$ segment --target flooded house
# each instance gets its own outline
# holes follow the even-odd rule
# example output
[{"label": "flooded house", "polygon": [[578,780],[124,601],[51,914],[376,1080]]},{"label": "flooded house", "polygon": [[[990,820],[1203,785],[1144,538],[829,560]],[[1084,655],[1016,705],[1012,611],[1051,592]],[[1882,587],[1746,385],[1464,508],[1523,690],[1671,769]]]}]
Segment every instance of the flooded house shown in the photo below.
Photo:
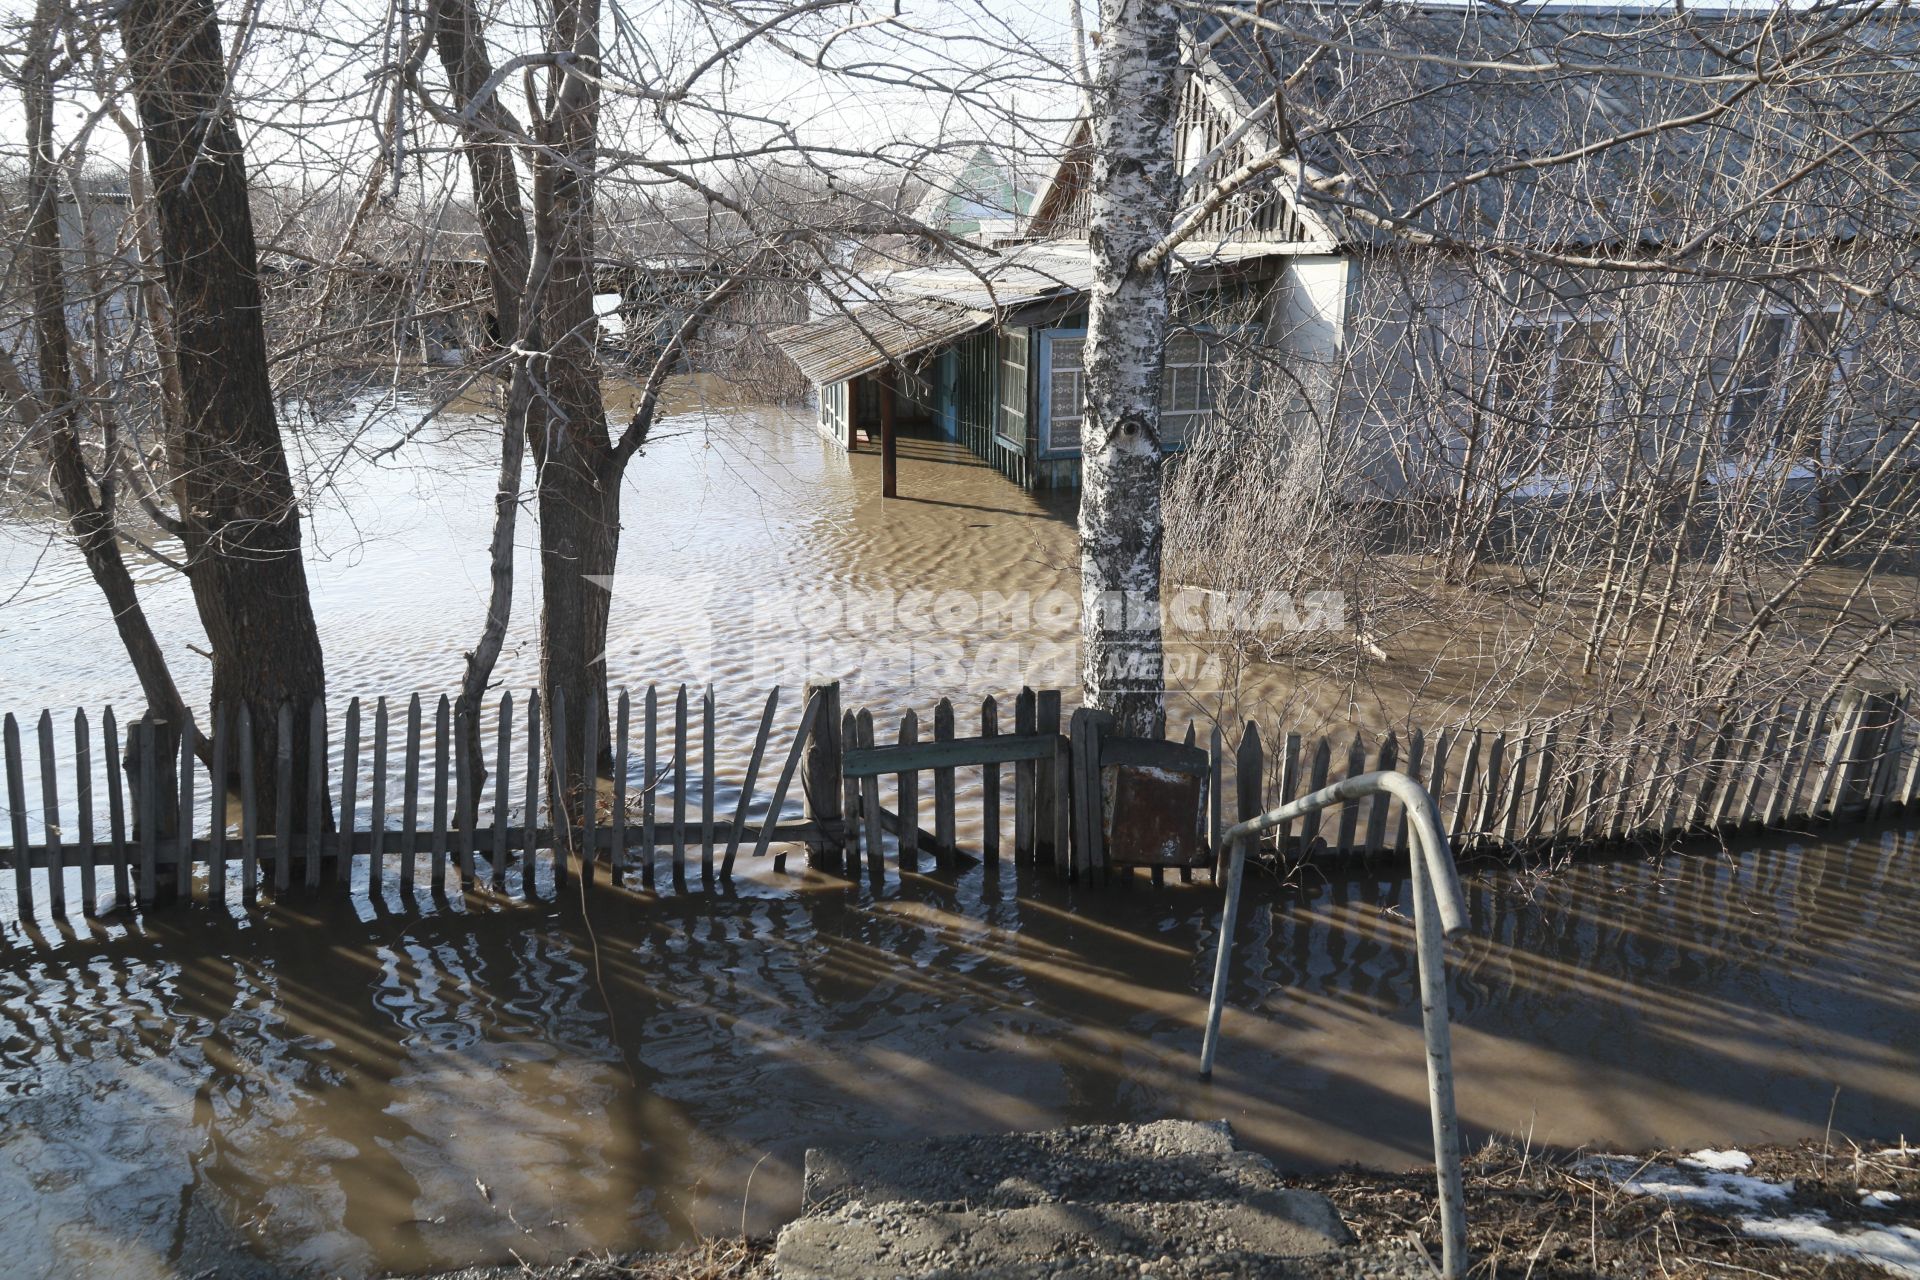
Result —
[{"label": "flooded house", "polygon": [[[1848,35],[1851,78],[1836,86],[1788,77],[1733,94],[1722,46],[1764,40],[1789,57],[1795,20],[1629,8],[1290,4],[1264,10],[1271,27],[1189,14],[1182,36],[1186,73],[1173,145],[1190,188],[1271,164],[1202,216],[1175,259],[1176,303],[1161,397],[1169,452],[1214,419],[1235,430],[1222,365],[1252,348],[1299,430],[1289,449],[1323,457],[1351,500],[1448,497],[1466,477],[1517,498],[1564,495],[1622,482],[1628,449],[1594,462],[1592,440],[1676,441],[1703,456],[1706,484],[1774,465],[1856,474],[1896,446],[1915,417],[1909,312],[1843,280],[1888,281],[1889,299],[1907,292],[1915,205],[1916,156],[1909,136],[1885,126],[1912,109],[1914,25],[1899,15],[1867,17]],[[1030,489],[1077,485],[1086,309],[1093,268],[1086,238],[1089,129],[1081,124],[1015,230],[934,261],[874,274],[870,297],[773,336],[817,389],[819,430],[847,449],[879,440],[884,422],[938,432]],[[1831,165],[1830,139],[1845,137],[1874,176]],[[1712,128],[1668,129],[1664,124],[1704,116]],[[1607,71],[1554,75],[1574,63]]]}]

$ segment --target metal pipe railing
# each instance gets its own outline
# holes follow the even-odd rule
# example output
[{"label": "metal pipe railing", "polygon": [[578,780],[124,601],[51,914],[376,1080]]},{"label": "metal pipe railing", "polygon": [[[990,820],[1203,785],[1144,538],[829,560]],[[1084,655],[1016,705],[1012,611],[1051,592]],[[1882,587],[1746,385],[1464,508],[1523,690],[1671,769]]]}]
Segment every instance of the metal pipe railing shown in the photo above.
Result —
[{"label": "metal pipe railing", "polygon": [[1443,945],[1467,930],[1464,898],[1437,808],[1430,794],[1413,778],[1396,770],[1351,777],[1229,828],[1221,837],[1222,847],[1231,851],[1213,983],[1201,1056],[1200,1079],[1210,1080],[1216,1053],[1247,850],[1260,833],[1313,811],[1383,792],[1402,801],[1414,836],[1410,870],[1443,1248],[1442,1269],[1445,1280],[1460,1280],[1466,1268],[1466,1229],[1459,1136],[1455,1111]]}]

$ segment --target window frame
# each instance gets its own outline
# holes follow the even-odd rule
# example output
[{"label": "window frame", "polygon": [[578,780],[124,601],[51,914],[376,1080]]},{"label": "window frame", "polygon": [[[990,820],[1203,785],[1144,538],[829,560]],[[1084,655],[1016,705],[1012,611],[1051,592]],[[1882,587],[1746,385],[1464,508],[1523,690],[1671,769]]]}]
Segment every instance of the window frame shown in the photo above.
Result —
[{"label": "window frame", "polygon": [[[1758,453],[1751,450],[1756,423],[1747,423],[1737,444],[1733,439],[1735,402],[1744,392],[1731,381],[1736,371],[1729,367],[1730,384],[1723,392],[1727,402],[1719,408],[1712,428],[1717,458],[1728,466],[1750,458],[1755,465],[1765,465],[1780,457],[1784,442],[1778,437],[1788,398],[1794,391],[1793,367],[1802,355],[1806,320],[1814,314],[1832,318],[1833,361],[1828,371],[1828,406],[1822,418],[1818,445],[1823,456],[1832,453],[1841,417],[1833,390],[1848,377],[1858,357],[1858,344],[1842,341],[1848,310],[1842,303],[1831,303],[1804,310],[1764,303],[1751,307],[1742,318],[1739,337],[1732,360],[1736,364],[1744,355],[1754,327],[1763,317],[1784,320],[1780,351],[1776,352],[1761,404],[1760,422],[1772,415],[1772,437]],[[1822,458],[1803,458],[1818,463]]]},{"label": "window frame", "polygon": [[[994,345],[994,403],[992,427],[994,439],[1003,446],[1024,453],[1035,440],[1033,377],[1033,331],[1025,327],[1015,326],[996,329]],[[1021,437],[1008,436],[1004,428],[1010,409],[1006,397],[1009,365],[1006,354],[1006,343],[1017,335],[1023,346],[1023,359],[1020,367],[1022,379]]]},{"label": "window frame", "polygon": [[1613,402],[1613,389],[1604,375],[1605,368],[1618,366],[1622,358],[1623,335],[1618,315],[1608,310],[1585,309],[1577,311],[1556,310],[1543,317],[1516,316],[1502,331],[1494,347],[1494,365],[1489,371],[1495,409],[1503,414],[1509,412],[1503,404],[1505,394],[1500,386],[1502,351],[1517,331],[1544,331],[1547,335],[1548,372],[1529,422],[1530,433],[1539,433],[1532,446],[1539,460],[1529,471],[1516,471],[1511,480],[1516,486],[1536,488],[1548,493],[1571,492],[1573,485],[1563,467],[1550,465],[1552,440],[1562,392],[1562,363],[1569,333],[1577,326],[1607,325],[1609,334],[1603,367],[1603,383],[1593,401],[1594,428],[1613,431],[1607,411]]}]

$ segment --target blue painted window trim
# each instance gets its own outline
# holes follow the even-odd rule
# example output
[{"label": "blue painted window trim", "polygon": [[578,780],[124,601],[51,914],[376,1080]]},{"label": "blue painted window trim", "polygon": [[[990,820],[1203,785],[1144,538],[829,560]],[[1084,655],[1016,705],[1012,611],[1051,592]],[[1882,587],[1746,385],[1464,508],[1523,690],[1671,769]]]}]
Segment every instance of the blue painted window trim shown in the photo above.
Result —
[{"label": "blue painted window trim", "polygon": [[1077,437],[1070,446],[1055,447],[1052,435],[1051,400],[1052,346],[1055,339],[1084,339],[1088,331],[1085,327],[1040,329],[1040,354],[1035,398],[1038,402],[1038,436],[1041,446],[1037,455],[1041,460],[1049,460],[1080,457],[1081,448]]}]

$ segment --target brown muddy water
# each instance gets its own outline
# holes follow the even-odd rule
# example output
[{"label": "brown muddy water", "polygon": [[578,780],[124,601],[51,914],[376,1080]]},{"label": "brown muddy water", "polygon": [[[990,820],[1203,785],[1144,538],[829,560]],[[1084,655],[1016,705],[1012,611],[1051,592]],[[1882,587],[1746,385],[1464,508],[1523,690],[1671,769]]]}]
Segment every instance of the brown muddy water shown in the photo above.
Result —
[{"label": "brown muddy water", "polygon": [[[695,1234],[768,1229],[794,1210],[804,1148],[841,1138],[1186,1116],[1231,1119],[1247,1142],[1291,1165],[1410,1165],[1426,1157],[1424,1078],[1405,886],[1391,871],[1260,886],[1242,929],[1220,1069],[1211,1087],[1193,1080],[1219,895],[1208,886],[1079,888],[991,869],[848,884],[796,863],[790,875],[760,866],[718,893],[596,892],[589,913],[546,883],[533,903],[358,893],[352,900],[289,898],[250,918],[204,903],[90,926],[76,915],[22,927],[0,892],[0,1274],[27,1276],[359,1275],[672,1244]],[[1913,837],[1880,836],[1471,878],[1474,937],[1455,958],[1461,1112],[1469,1132],[1626,1148],[1788,1139],[1824,1130],[1889,1136],[1920,1131],[1920,912],[1909,889]],[[881,503],[874,455],[845,456],[818,439],[805,415],[713,403],[692,383],[629,478],[608,668],[615,683],[714,681],[723,749],[737,756],[768,680],[839,674],[850,706],[925,710],[942,693],[1010,693],[1021,670],[953,667],[952,654],[844,617],[826,625],[768,603],[799,587],[824,587],[871,602],[914,592],[1074,592],[1072,498],[1036,500],[949,446],[909,443],[899,503]],[[333,700],[451,689],[483,612],[492,448],[472,421],[369,398],[302,424],[296,438],[311,495],[310,568]],[[0,533],[0,710],[136,705],[134,684],[84,567],[45,527],[20,518]],[[204,698],[205,670],[185,584],[152,566],[146,597],[190,699]],[[531,522],[520,536],[520,601],[500,680],[524,688],[534,668]],[[1040,613],[1018,630],[1016,661],[1054,661],[1075,620]]]},{"label": "brown muddy water", "polygon": [[[766,1231],[795,1210],[802,1152],[819,1141],[1183,1116],[1230,1119],[1245,1141],[1292,1167],[1417,1164],[1428,1142],[1415,970],[1404,882],[1389,871],[1259,886],[1245,916],[1219,1074],[1209,1087],[1193,1078],[1219,895],[1206,886],[1079,889],[978,867],[953,877],[890,874],[884,885],[764,871],[719,895],[594,894],[587,920],[571,894],[529,904],[457,899],[398,915],[367,903],[281,904],[251,926],[196,906],[82,933],[10,933],[0,985],[0,1247],[13,1276],[367,1275],[482,1260],[555,1259],[580,1249],[664,1246],[700,1232]],[[1620,1149],[1789,1139],[1823,1132],[1892,1135],[1920,1131],[1920,922],[1908,887],[1915,840],[1892,836],[1575,867],[1538,879],[1491,871],[1469,879],[1474,936],[1454,956],[1453,989],[1461,1112],[1470,1142],[1492,1133]]]}]

